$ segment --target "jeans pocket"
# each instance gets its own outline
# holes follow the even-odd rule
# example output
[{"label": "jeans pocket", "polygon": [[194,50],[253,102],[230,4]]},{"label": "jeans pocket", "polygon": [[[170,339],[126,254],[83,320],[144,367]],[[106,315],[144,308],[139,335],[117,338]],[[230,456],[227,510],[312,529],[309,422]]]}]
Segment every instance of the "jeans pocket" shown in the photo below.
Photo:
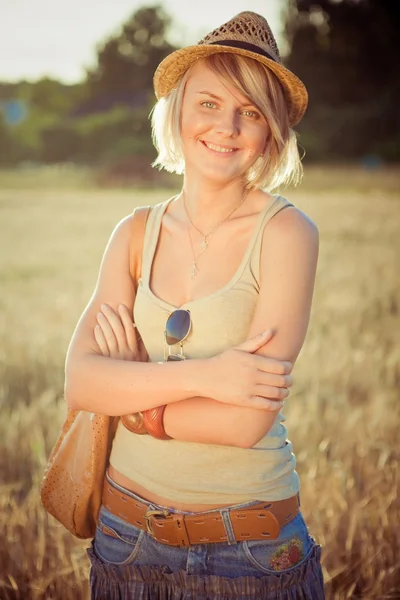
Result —
[{"label": "jeans pocket", "polygon": [[102,507],[93,543],[93,547],[96,555],[104,562],[116,565],[123,565],[130,564],[135,558],[139,552],[141,544],[145,531],[126,523]]},{"label": "jeans pocket", "polygon": [[243,541],[243,551],[249,563],[261,573],[266,574],[273,574],[286,573],[298,567],[305,562],[311,554],[316,542],[309,534],[307,526],[301,513],[297,513],[299,514],[289,523],[282,528],[277,539],[271,540]]}]

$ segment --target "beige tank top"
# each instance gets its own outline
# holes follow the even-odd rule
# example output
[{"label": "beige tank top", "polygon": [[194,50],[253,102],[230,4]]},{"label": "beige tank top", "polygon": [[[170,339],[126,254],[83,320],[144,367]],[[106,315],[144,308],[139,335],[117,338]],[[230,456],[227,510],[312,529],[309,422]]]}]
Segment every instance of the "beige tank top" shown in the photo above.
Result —
[{"label": "beige tank top", "polygon": [[[268,501],[286,499],[299,491],[299,479],[295,469],[296,463],[291,444],[288,440],[284,417],[280,412],[270,430],[253,448],[245,449],[229,446],[184,442],[176,440],[161,441],[147,435],[132,434],[120,422],[114,440],[110,459],[111,465],[121,473],[153,493],[180,503],[236,504],[253,500]],[[222,288],[213,293],[182,305],[191,311],[192,329],[184,344],[184,353],[187,358],[210,357],[246,340],[258,299],[260,254],[263,231],[271,217],[290,204],[284,197],[274,196],[259,216],[245,254],[233,278]],[[163,360],[164,328],[168,316],[176,307],[156,297],[149,286],[151,268],[159,236],[163,215],[170,200],[154,207],[148,219],[144,242],[142,272],[134,308],[134,319],[152,362]]]}]

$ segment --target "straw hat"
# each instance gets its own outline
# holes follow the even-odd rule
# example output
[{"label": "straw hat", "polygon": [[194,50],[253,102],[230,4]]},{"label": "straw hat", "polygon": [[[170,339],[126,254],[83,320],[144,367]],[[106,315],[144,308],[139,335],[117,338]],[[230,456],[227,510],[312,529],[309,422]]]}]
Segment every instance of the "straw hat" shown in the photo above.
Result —
[{"label": "straw hat", "polygon": [[307,107],[308,95],[304,84],[290,71],[282,65],[277,44],[270,28],[265,18],[253,12],[247,11],[240,13],[230,20],[207,35],[196,45],[177,50],[166,57],[159,65],[154,76],[154,87],[157,98],[161,98],[168,94],[177,84],[187,69],[193,65],[195,61],[216,53],[231,53],[252,58],[265,65],[273,72],[281,83],[288,106],[289,122],[292,127],[300,121]]}]

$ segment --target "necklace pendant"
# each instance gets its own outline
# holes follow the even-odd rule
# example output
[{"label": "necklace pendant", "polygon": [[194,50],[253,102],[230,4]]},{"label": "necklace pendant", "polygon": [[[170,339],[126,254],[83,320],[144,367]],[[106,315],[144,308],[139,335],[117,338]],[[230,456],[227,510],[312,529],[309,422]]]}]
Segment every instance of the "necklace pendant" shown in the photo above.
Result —
[{"label": "necklace pendant", "polygon": [[200,248],[203,252],[204,251],[208,248],[208,243],[206,238],[206,236],[200,246]]},{"label": "necklace pendant", "polygon": [[191,279],[194,279],[196,277],[199,270],[197,266],[196,262],[194,262],[191,269]]}]

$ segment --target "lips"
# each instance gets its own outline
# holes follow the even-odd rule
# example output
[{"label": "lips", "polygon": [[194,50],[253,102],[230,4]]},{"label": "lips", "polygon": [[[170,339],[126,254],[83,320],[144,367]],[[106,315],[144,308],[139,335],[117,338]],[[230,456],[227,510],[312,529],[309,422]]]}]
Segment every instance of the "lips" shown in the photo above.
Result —
[{"label": "lips", "polygon": [[202,141],[203,145],[205,145],[208,149],[221,154],[232,154],[234,153],[239,149],[235,147],[223,146],[211,143],[211,142]]}]

